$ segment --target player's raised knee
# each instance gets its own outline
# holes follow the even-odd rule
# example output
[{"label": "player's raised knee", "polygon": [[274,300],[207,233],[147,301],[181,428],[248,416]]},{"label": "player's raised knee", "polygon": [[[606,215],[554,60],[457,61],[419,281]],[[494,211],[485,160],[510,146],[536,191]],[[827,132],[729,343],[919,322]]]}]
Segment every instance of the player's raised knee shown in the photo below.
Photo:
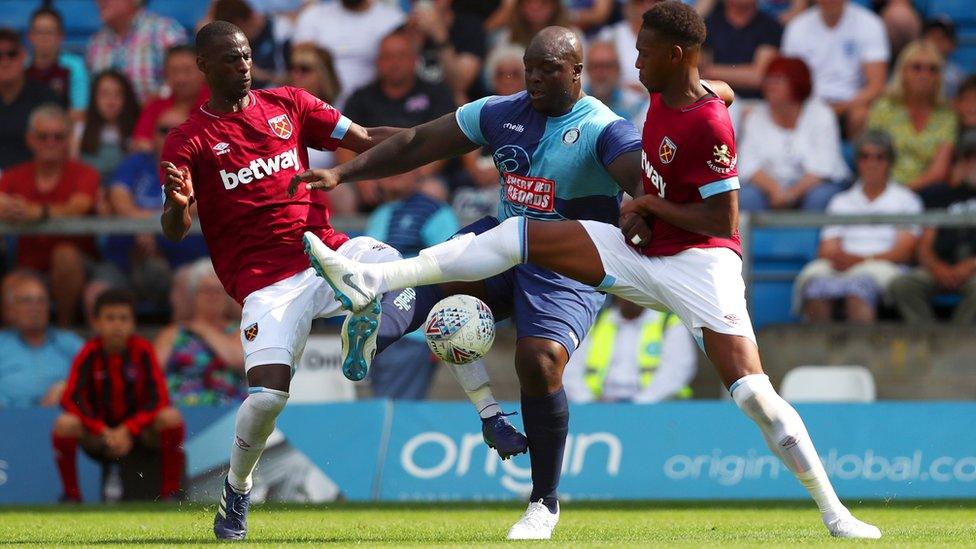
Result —
[{"label": "player's raised knee", "polygon": [[63,413],[56,418],[53,427],[53,432],[55,436],[70,438],[80,438],[83,433],[83,425],[79,417],[68,413]]},{"label": "player's raised knee", "polygon": [[155,418],[154,423],[157,429],[166,429],[176,427],[184,423],[179,410],[174,407],[166,407],[159,411]]}]

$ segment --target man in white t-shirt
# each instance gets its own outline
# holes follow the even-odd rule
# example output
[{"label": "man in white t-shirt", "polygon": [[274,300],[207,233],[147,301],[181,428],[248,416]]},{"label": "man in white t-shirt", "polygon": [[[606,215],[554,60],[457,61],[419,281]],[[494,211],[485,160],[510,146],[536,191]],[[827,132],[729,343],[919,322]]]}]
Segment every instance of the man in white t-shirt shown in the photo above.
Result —
[{"label": "man in white t-shirt", "polygon": [[376,73],[376,59],[382,38],[405,22],[405,15],[399,9],[371,0],[340,0],[329,2],[321,2],[308,8],[299,16],[293,40],[295,44],[309,42],[330,51],[334,57],[335,68],[343,89],[335,105],[343,105],[351,93],[372,81]]},{"label": "man in white t-shirt", "polygon": [[[842,300],[846,310],[845,318],[850,322],[871,323],[875,320],[877,301],[886,294],[893,279],[906,270],[908,262],[912,259],[920,229],[916,226],[872,224],[827,226],[822,230],[819,257],[802,269],[794,285],[798,300],[802,299],[803,317],[810,322],[830,322],[835,302]],[[838,194],[829,203],[826,213],[836,215],[899,214],[917,214],[923,212],[923,204],[917,195],[889,178],[895,155],[891,137],[881,130],[869,130],[860,137],[855,148],[859,178],[851,189]]]},{"label": "man in white t-shirt", "polygon": [[842,118],[848,135],[855,135],[863,128],[871,102],[883,91],[887,75],[887,65],[890,55],[890,48],[882,20],[869,10],[848,0],[817,0],[817,5],[797,16],[786,26],[781,50],[783,55],[803,58],[813,72],[814,96],[827,101]]}]

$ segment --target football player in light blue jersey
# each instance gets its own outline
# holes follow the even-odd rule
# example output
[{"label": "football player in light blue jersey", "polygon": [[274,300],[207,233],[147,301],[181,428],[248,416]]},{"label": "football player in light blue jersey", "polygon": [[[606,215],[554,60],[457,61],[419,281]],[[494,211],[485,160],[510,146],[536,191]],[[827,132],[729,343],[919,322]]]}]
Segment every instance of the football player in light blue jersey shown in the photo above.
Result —
[{"label": "football player in light blue jersey", "polygon": [[[292,190],[300,183],[311,189],[402,173],[434,161],[461,155],[487,145],[500,173],[501,206],[497,217],[483,218],[460,232],[482,233],[509,216],[522,216],[543,220],[577,219],[618,223],[622,191],[636,197],[641,187],[641,142],[638,130],[596,99],[581,93],[582,51],[578,37],[569,29],[549,26],[534,37],[524,55],[526,91],[508,96],[492,96],[464,105],[454,113],[400,133],[352,161],[329,170],[311,170],[296,177]],[[469,294],[485,300],[498,319],[512,317],[518,334],[515,363],[522,391],[521,404],[532,470],[533,487],[527,512],[509,531],[508,539],[549,539],[559,519],[557,489],[568,428],[568,407],[561,376],[569,357],[589,330],[605,296],[589,286],[538,267],[520,265],[502,274],[477,283],[457,283],[416,288],[408,294],[395,292],[383,297],[382,307],[368,307],[349,317],[343,327],[344,370],[361,380],[374,353],[420,325],[433,305],[446,295]],[[525,451],[526,439],[508,422],[491,393],[485,368],[452,365],[452,370],[482,416],[484,440],[504,458]],[[650,233],[641,218],[620,220],[639,227],[645,239]],[[716,87],[730,103],[731,90],[723,84]]]}]

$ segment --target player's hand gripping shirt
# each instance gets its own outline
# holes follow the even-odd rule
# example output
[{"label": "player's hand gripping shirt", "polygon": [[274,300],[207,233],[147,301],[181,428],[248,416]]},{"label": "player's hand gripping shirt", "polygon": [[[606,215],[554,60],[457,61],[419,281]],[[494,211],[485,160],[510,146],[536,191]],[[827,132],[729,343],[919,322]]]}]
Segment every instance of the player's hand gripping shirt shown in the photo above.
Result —
[{"label": "player's hand gripping shirt", "polygon": [[294,197],[288,197],[287,188],[292,177],[308,168],[307,147],[330,150],[336,149],[351,123],[334,108],[301,89],[283,87],[275,89],[251,91],[249,105],[239,112],[219,114],[208,111],[205,106],[195,110],[185,122],[168,135],[161,158],[190,171],[200,223],[215,269],[227,292],[240,303],[250,293],[308,268],[308,261],[303,251],[302,237],[303,231],[312,231],[331,247],[337,247],[349,238],[337,232],[330,225],[324,192],[307,192],[301,185]]},{"label": "player's hand gripping shirt", "polygon": [[501,176],[499,219],[518,216],[547,220],[572,219],[596,220],[617,225],[619,217],[620,189],[606,169],[621,153],[640,150],[639,134],[633,125],[615,114],[596,98],[586,96],[579,100],[568,113],[558,117],[549,117],[534,110],[525,91],[508,96],[491,96],[464,105],[456,111],[458,126],[473,143],[489,147]]},{"label": "player's hand gripping shirt", "polygon": [[[720,98],[710,95],[684,108],[674,109],[665,105],[659,93],[652,94],[643,134],[643,156],[642,160],[644,191],[646,195],[655,194],[669,201],[681,204],[701,202],[712,196],[740,188],[736,167],[737,162],[734,133],[726,105]],[[649,243],[641,252],[649,256],[663,256],[674,255],[690,248],[705,248],[726,247],[742,255],[738,231],[730,238],[719,238],[685,230],[655,218],[652,224],[652,235]]]}]

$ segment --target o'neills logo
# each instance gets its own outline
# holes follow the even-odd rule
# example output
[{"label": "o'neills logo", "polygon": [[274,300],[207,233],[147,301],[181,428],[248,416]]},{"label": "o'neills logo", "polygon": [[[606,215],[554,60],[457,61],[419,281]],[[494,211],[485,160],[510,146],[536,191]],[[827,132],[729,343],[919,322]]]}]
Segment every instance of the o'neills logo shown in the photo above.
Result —
[{"label": "o'neills logo", "polygon": [[253,181],[262,179],[267,176],[271,176],[282,170],[292,169],[296,172],[300,171],[297,147],[266,159],[257,159],[250,161],[249,165],[238,170],[229,172],[222,169],[219,174],[224,185],[227,190],[235,189],[239,184],[248,184]]}]

